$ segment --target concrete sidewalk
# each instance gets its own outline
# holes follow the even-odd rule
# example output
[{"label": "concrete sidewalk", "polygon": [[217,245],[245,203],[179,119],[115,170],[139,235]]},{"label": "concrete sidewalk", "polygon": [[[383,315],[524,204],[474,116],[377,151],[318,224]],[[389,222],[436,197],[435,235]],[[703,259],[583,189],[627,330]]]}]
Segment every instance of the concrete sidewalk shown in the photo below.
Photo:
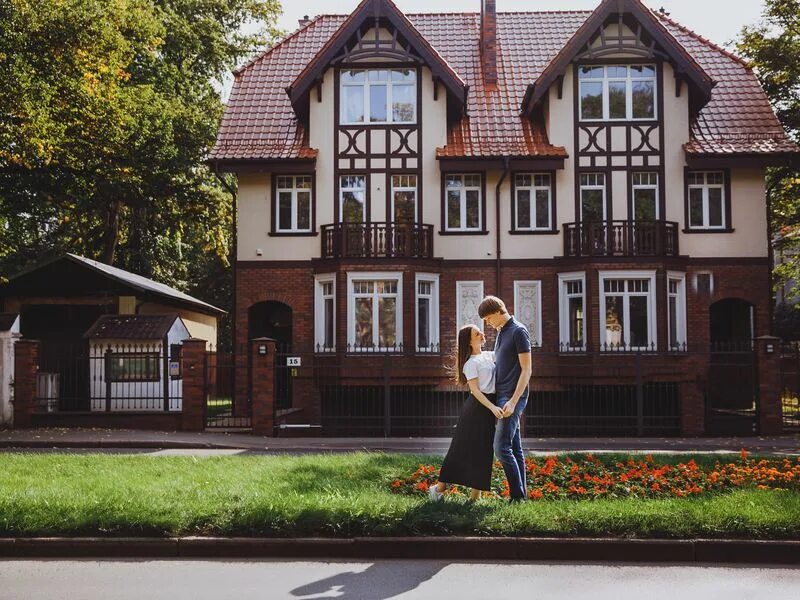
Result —
[{"label": "concrete sidewalk", "polygon": [[[47,428],[42,429],[0,430],[0,449],[20,449],[73,448],[102,450],[107,449],[136,449],[235,450],[272,453],[291,453],[377,451],[423,454],[445,454],[450,442],[450,438],[328,438],[324,437],[280,438],[253,435],[245,433],[158,431],[107,429]],[[800,455],[800,435],[788,435],[772,437],[626,438],[526,438],[523,444],[526,451],[540,453],[577,451],[608,452],[626,451],[652,453],[671,452],[737,452],[743,448],[754,454]]]}]

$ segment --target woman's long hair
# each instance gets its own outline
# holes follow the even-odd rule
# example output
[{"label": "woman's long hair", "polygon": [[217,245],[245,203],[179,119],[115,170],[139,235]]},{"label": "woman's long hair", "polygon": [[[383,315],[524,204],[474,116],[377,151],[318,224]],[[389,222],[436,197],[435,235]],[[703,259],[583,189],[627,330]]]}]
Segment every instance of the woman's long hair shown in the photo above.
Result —
[{"label": "woman's long hair", "polygon": [[463,385],[467,383],[467,379],[463,372],[463,366],[470,357],[472,353],[471,340],[473,330],[478,329],[473,325],[469,324],[460,328],[457,337],[457,343],[453,359],[454,366],[452,375],[455,382]]}]

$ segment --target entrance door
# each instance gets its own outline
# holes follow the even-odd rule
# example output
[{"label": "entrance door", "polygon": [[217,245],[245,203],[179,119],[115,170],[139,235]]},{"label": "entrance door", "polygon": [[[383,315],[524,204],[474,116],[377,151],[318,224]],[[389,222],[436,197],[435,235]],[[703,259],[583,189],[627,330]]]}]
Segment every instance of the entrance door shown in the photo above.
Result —
[{"label": "entrance door", "polygon": [[758,398],[756,382],[756,365],[752,342],[754,335],[754,306],[746,301],[737,299],[725,299],[713,304],[710,309],[711,347],[708,382],[706,419],[708,433],[718,435],[751,435],[756,433]]}]

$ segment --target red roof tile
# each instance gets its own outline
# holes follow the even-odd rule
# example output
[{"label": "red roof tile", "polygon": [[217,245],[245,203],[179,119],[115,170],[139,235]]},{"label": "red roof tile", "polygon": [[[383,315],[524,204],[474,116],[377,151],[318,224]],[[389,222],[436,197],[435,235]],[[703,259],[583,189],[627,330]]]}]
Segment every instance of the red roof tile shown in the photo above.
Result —
[{"label": "red roof tile", "polygon": [[[466,116],[448,130],[446,146],[437,150],[437,156],[525,156],[566,157],[565,149],[551,145],[543,129],[520,116],[520,107],[528,84],[533,83],[593,11],[554,11],[497,13],[498,86],[488,88],[483,84],[479,49],[480,14],[476,13],[408,14],[409,21],[469,87]],[[293,112],[286,90],[346,19],[346,15],[322,15],[240,69],[210,159],[247,159],[314,158],[317,151],[307,146],[307,134]],[[691,125],[691,141],[685,148],[690,154],[798,152],[798,148],[786,136],[754,74],[739,59],[663,15],[656,13],[672,36],[717,83],[710,100]]]}]

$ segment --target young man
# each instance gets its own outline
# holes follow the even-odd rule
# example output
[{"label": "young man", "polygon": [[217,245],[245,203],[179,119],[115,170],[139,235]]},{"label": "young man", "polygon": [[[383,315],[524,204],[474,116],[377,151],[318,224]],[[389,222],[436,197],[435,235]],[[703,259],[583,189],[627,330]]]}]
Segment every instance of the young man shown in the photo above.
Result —
[{"label": "young man", "polygon": [[490,326],[497,330],[495,349],[495,381],[496,403],[503,410],[504,418],[497,420],[494,442],[494,451],[503,468],[509,484],[510,501],[517,502],[526,499],[526,471],[520,433],[520,419],[528,399],[528,383],[532,374],[531,359],[531,346],[529,334],[525,327],[508,314],[506,307],[502,300],[493,296],[486,296],[478,307],[479,316]]}]

